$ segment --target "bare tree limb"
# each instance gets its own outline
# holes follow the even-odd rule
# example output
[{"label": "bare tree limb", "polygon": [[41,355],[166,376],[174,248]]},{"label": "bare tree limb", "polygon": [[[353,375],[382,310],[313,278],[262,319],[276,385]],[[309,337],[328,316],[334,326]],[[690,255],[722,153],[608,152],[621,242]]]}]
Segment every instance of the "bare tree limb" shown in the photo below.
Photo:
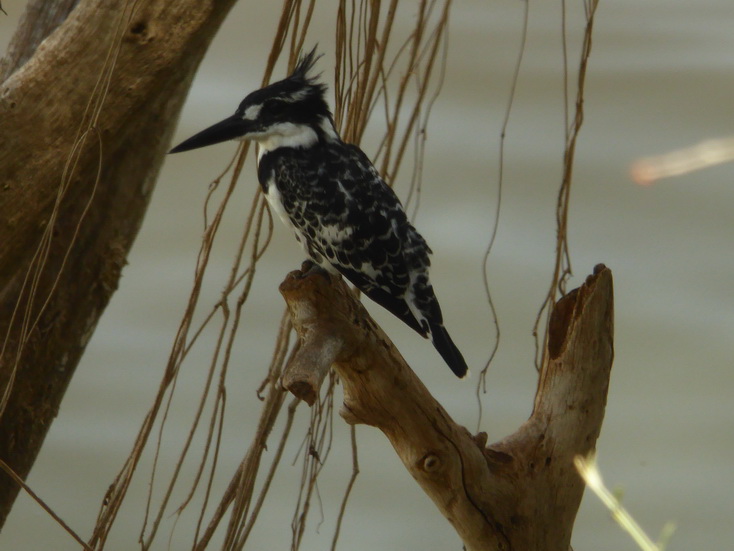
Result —
[{"label": "bare tree limb", "polygon": [[[0,182],[0,399],[0,455],[22,479],[26,477],[53,419],[82,352],[117,285],[128,251],[137,233],[191,80],[208,44],[235,0],[108,2],[104,0],[83,0],[63,19],[74,2],[60,0],[43,9],[44,2],[32,2],[0,70],[3,78],[0,89]],[[19,489],[6,474],[0,474],[0,527]]]},{"label": "bare tree limb", "polygon": [[[573,457],[593,450],[601,428],[613,355],[612,273],[601,264],[580,288],[563,297],[557,304],[551,322],[546,365],[542,367],[533,415],[516,433],[486,448],[487,434],[472,435],[463,427],[455,423],[408,366],[393,345],[341,280],[323,272],[291,272],[281,287],[304,350],[309,352],[296,355],[283,376],[290,388],[308,389],[305,395],[318,396],[318,382],[326,366],[333,364],[344,386],[343,417],[350,423],[362,423],[378,427],[389,439],[405,466],[457,531],[468,550],[513,549],[567,550],[584,485],[573,467]],[[319,355],[320,343],[329,343]]]}]

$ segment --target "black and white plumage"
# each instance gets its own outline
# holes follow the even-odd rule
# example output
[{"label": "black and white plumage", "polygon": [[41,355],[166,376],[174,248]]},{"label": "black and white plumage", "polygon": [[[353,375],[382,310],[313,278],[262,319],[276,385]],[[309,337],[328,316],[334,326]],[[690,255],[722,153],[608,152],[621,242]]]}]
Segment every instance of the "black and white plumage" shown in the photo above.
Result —
[{"label": "black and white plumage", "polygon": [[202,131],[174,148],[171,153],[189,150],[233,139],[254,140],[258,143],[258,178],[271,207],[294,233],[310,258],[323,268],[333,273],[340,273],[369,297],[392,313],[424,337],[430,337],[435,347],[455,374],[461,378],[467,374],[467,365],[444,327],[441,310],[429,280],[430,248],[409,221],[397,196],[385,183],[366,155],[356,146],[343,142],[334,128],[332,115],[324,98],[326,87],[308,74],[317,60],[315,50],[302,57],[292,74],[285,79],[253,92],[242,101],[234,115]]}]

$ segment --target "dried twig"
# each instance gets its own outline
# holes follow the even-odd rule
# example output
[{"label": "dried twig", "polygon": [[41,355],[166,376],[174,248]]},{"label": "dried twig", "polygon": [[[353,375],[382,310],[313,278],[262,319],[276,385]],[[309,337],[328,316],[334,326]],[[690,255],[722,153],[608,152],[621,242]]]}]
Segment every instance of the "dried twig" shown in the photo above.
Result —
[{"label": "dried twig", "polygon": [[47,513],[79,544],[80,544],[85,551],[92,551],[92,548],[86,544],[82,538],[72,529],[67,524],[59,515],[24,482],[6,462],[0,459],[0,468],[5,474],[9,476]]}]

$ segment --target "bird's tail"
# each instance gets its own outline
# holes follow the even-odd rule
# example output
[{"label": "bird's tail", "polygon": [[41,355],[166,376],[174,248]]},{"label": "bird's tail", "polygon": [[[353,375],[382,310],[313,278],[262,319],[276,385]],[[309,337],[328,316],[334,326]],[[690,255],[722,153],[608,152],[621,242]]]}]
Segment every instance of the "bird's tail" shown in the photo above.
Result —
[{"label": "bird's tail", "polygon": [[453,342],[450,336],[442,324],[429,324],[430,335],[433,345],[450,368],[458,377],[463,378],[467,375],[468,371],[467,365],[461,353]]}]

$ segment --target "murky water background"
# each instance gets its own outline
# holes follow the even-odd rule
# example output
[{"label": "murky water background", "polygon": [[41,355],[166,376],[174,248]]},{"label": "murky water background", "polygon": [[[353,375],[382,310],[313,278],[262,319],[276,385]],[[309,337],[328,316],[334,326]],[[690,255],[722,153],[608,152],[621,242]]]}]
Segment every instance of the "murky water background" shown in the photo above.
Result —
[{"label": "murky water background", "polygon": [[[734,537],[734,409],[732,405],[734,308],[734,165],[725,165],[644,188],[631,184],[627,170],[634,159],[734,133],[734,4],[729,0],[601,1],[586,89],[586,119],[578,146],[570,220],[570,242],[576,287],[599,261],[611,267],[615,277],[616,355],[605,422],[599,444],[600,463],[608,483],[624,489],[624,503],[654,536],[668,519],[679,525],[669,550],[730,548]],[[123,462],[153,396],[187,298],[203,225],[201,214],[207,186],[235,150],[230,144],[169,158],[120,285],[89,346],[28,483],[83,536],[91,530],[102,495]],[[460,1],[453,7],[447,80],[431,119],[421,208],[416,223],[435,251],[433,277],[450,330],[476,373],[487,357],[494,333],[483,297],[480,265],[497,196],[498,141],[522,24],[523,2],[501,0],[493,3]],[[560,21],[558,2],[532,3],[528,45],[506,144],[506,171],[499,234],[490,263],[490,276],[502,330],[501,348],[491,372],[482,427],[494,441],[512,431],[529,415],[535,388],[531,327],[550,278],[555,235],[554,204],[560,177],[563,139]],[[461,549],[455,533],[406,473],[384,437],[371,428],[358,427],[360,470],[342,533],[342,549]],[[273,246],[260,266],[229,381],[227,422],[218,487],[224,485],[250,442],[259,405],[253,391],[271,354],[275,329],[283,307],[276,285],[302,258],[288,232],[277,226]],[[182,116],[177,138],[183,138],[230,113],[260,79],[280,3],[242,3],[234,10],[204,62]],[[472,429],[476,425],[475,382],[458,383],[428,344],[370,304],[371,311],[449,412]],[[337,419],[331,458],[320,483],[324,520],[316,507],[303,549],[320,550],[330,545],[335,514],[351,470],[348,433]],[[296,497],[300,468],[291,466],[298,443],[295,438],[248,549],[286,549],[290,540],[290,520]],[[79,548],[33,502],[21,495],[0,537],[0,548],[11,550],[71,550]],[[573,547],[580,550],[633,549],[593,496],[586,495],[576,524]],[[162,458],[171,459],[184,437],[207,365],[208,349],[202,349],[182,374]],[[250,168],[229,213],[205,293],[210,304],[220,292],[256,176]],[[132,549],[143,518],[147,458],[110,541],[109,549]],[[333,31],[330,8],[316,16],[311,40],[328,49]],[[23,3],[5,0],[9,17],[0,15],[0,38],[5,44]],[[172,537],[171,549],[186,548],[194,516],[183,516]],[[301,407],[296,431],[303,431],[308,411]],[[406,171],[396,188],[403,197],[408,185]],[[574,60],[580,36],[577,32],[570,43]],[[165,550],[169,524],[157,548]]]}]

